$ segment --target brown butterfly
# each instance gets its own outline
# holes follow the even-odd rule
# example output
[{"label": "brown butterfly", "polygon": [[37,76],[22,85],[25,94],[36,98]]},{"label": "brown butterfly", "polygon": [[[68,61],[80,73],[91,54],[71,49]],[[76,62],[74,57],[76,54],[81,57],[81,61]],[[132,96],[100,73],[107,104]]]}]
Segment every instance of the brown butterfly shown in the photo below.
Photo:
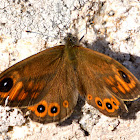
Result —
[{"label": "brown butterfly", "polygon": [[79,92],[81,96],[84,96],[88,103],[96,108],[105,115],[114,117],[119,116],[124,112],[128,111],[124,101],[132,101],[138,99],[140,96],[140,82],[136,79],[134,75],[118,62],[110,57],[100,53],[83,47],[79,45],[76,38],[71,35],[73,34],[68,34],[65,40],[65,45],[56,46],[48,49],[30,57],[14,65],[0,74],[0,105],[7,105],[11,107],[18,107],[24,110],[30,110],[30,118],[34,121],[42,123],[47,123],[61,121],[68,117],[73,111],[77,103]]}]

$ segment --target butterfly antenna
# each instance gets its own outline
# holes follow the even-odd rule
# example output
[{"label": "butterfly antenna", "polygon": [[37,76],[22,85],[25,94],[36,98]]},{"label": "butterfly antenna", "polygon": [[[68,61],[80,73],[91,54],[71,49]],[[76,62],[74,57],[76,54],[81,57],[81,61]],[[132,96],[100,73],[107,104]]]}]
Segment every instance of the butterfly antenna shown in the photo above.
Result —
[{"label": "butterfly antenna", "polygon": [[80,38],[79,42],[79,44],[84,37],[84,35]]}]

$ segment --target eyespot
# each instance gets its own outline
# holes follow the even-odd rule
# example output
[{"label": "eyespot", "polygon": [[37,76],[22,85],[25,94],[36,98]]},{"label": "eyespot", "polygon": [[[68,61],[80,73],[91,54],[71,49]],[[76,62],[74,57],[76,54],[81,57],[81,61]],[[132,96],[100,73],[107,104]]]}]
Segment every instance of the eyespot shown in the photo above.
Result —
[{"label": "eyespot", "polygon": [[95,98],[95,102],[97,106],[97,107],[103,110],[104,110],[104,105],[102,101],[99,97],[97,97]]},{"label": "eyespot", "polygon": [[113,98],[111,98],[111,102],[112,102],[115,109],[117,110],[119,108],[119,104],[120,104],[118,100],[113,96]]},{"label": "eyespot", "polygon": [[111,100],[107,98],[106,97],[103,101],[104,104],[107,111],[110,112],[114,112],[115,110],[114,106],[112,104]]},{"label": "eyespot", "polygon": [[6,92],[10,91],[10,90],[13,86],[13,80],[10,78],[4,78],[0,83],[0,92]]},{"label": "eyespot", "polygon": [[37,110],[39,113],[43,113],[45,110],[45,106],[41,104],[42,105],[38,105]]},{"label": "eyespot", "polygon": [[28,109],[34,112],[36,116],[41,117],[45,117],[47,113],[48,109],[47,110],[48,107],[47,102],[44,100],[42,100],[42,101],[37,104],[38,105],[28,107]]},{"label": "eyespot", "polygon": [[93,98],[91,94],[88,94],[87,96],[87,100],[92,100]]},{"label": "eyespot", "polygon": [[130,83],[130,79],[128,78],[127,74],[120,70],[118,71],[120,75],[126,83]]},{"label": "eyespot", "polygon": [[63,106],[66,108],[68,108],[69,104],[67,100],[66,99],[63,103]]},{"label": "eyespot", "polygon": [[49,116],[53,117],[58,115],[60,112],[60,107],[58,103],[52,103],[49,105],[48,112]]}]

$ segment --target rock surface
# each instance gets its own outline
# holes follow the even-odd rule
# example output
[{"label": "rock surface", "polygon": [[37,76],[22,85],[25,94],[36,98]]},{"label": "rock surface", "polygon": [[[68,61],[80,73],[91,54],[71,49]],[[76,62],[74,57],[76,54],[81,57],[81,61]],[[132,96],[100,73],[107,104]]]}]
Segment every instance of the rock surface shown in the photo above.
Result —
[{"label": "rock surface", "polygon": [[[20,0],[1,0],[0,9],[0,63],[1,65],[0,70],[1,72],[10,66],[19,61],[40,51],[52,46],[59,45],[65,35],[69,32],[76,34],[80,38],[84,36],[81,43],[86,47],[90,48],[110,56],[117,60],[125,66],[140,80],[140,6],[140,2],[137,0],[126,0],[122,1],[118,0],[114,1],[110,0],[91,0],[93,1],[85,0],[81,1],[75,0],[72,1],[68,0],[59,0],[55,1],[51,0],[44,1],[26,0],[18,1]],[[139,107],[136,102],[132,108],[132,111],[126,119],[110,118],[103,115],[86,103],[82,108],[80,114],[78,108],[70,118],[59,125],[51,124],[47,124],[45,125],[36,123],[24,118],[20,112],[20,110],[15,109],[11,109],[8,107],[0,107],[0,139],[4,140],[9,139],[15,140],[18,139],[35,140],[39,139],[50,140],[64,140],[68,139],[73,140],[134,140],[140,140],[140,114]],[[26,33],[26,29],[36,33]]]}]

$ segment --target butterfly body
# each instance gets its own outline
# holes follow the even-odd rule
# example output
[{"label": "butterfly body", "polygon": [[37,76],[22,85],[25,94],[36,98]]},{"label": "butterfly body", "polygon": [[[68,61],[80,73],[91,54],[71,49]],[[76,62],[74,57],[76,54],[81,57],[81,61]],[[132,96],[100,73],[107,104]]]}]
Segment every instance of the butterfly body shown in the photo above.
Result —
[{"label": "butterfly body", "polygon": [[29,110],[31,119],[38,122],[47,123],[52,122],[61,121],[68,117],[73,111],[77,103],[78,97],[78,92],[82,96],[84,96],[88,103],[96,108],[105,115],[115,117],[121,115],[122,112],[127,112],[127,108],[123,101],[131,101],[135,100],[140,97],[140,82],[123,66],[115,60],[105,55],[89,49],[85,48],[81,46],[77,43],[77,39],[70,34],[65,39],[65,45],[62,45],[51,48],[48,49],[30,57],[16,64],[0,74],[0,103],[4,106],[6,98],[8,101],[6,105],[13,107],[19,107],[25,110]]}]

